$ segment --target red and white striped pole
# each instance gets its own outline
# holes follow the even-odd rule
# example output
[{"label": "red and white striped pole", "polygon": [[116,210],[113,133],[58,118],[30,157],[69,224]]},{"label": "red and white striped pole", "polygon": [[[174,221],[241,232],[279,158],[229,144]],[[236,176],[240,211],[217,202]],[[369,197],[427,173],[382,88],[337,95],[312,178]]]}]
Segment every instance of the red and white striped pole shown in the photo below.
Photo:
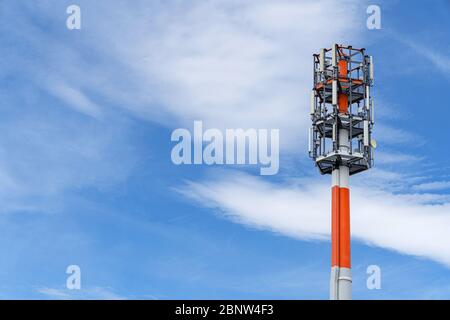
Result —
[{"label": "red and white striped pole", "polygon": [[334,169],[332,173],[332,228],[331,232],[332,238],[332,262],[330,292],[330,299],[335,300],[346,300],[351,299],[352,287],[351,265],[350,246],[350,214],[349,173],[349,168],[346,166],[339,166],[339,168]]},{"label": "red and white striped pole", "polygon": [[[330,292],[330,299],[335,300],[348,300],[352,298],[352,285],[351,266],[350,243],[350,204],[349,181],[349,167],[345,165],[340,165],[332,171],[332,228],[331,232],[332,244],[332,262]],[[339,128],[338,142],[340,153],[349,154],[350,144],[349,131],[343,128]],[[341,93],[339,96],[338,108],[340,113],[348,113],[348,100],[346,95]],[[342,69],[346,72],[347,64],[339,64],[339,69],[340,73],[344,73]]]},{"label": "red and white striped pole", "polygon": [[[309,154],[322,174],[332,174],[332,210],[331,243],[332,247],[330,293],[330,299],[337,300],[347,300],[352,298],[352,289],[350,231],[350,203],[349,176],[370,169],[373,164],[373,150],[376,144],[371,138],[371,132],[373,124],[373,104],[370,94],[369,88],[373,83],[373,58],[365,54],[365,49],[356,49],[351,46],[345,46],[334,44],[330,49],[322,48],[319,54],[314,54],[314,87],[312,92],[310,112],[312,123],[309,134]],[[357,103],[357,113],[352,112],[352,106]],[[353,143],[357,144],[353,151]]]}]

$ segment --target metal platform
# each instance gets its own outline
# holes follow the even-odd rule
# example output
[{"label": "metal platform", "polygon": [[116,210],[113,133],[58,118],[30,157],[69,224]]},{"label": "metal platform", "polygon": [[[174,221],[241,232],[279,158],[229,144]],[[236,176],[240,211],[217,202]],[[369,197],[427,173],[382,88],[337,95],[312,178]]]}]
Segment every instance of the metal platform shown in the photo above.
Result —
[{"label": "metal platform", "polygon": [[339,151],[333,151],[324,156],[321,156],[316,159],[316,164],[322,174],[331,174],[332,170],[338,165],[344,165],[349,167],[349,171],[350,175],[352,175],[366,170],[371,167],[365,158],[364,155],[358,152],[347,153]]}]

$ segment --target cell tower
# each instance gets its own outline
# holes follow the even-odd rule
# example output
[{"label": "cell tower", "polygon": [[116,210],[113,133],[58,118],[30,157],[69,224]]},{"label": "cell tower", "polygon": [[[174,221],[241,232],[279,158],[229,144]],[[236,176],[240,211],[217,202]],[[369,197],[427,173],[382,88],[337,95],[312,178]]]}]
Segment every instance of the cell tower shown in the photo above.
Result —
[{"label": "cell tower", "polygon": [[365,49],[356,49],[351,46],[344,46],[335,44],[329,49],[321,49],[319,54],[314,54],[314,87],[311,93],[310,113],[312,121],[309,136],[309,155],[313,159],[321,174],[332,174],[332,228],[331,232],[332,256],[332,261],[330,288],[330,299],[337,300],[351,299],[352,293],[351,289],[352,283],[350,249],[350,211],[349,176],[367,170],[373,166],[373,156],[376,143],[371,137],[371,133],[374,122],[374,104],[370,94],[373,83],[373,58],[365,54]]}]

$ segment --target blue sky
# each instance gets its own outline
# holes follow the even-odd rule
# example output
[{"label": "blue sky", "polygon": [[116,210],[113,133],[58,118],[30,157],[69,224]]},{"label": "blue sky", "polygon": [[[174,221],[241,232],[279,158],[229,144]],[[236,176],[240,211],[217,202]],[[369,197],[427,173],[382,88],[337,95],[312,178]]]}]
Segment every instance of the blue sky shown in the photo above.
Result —
[{"label": "blue sky", "polygon": [[[379,143],[375,168],[352,178],[352,247],[354,299],[450,299],[450,176],[447,117],[450,113],[445,96],[450,80],[450,4],[446,1],[400,1],[378,2],[346,1],[341,6],[332,1],[193,1],[133,1],[132,5],[122,1],[4,1],[0,2],[0,94],[1,102],[0,131],[0,235],[0,298],[51,299],[173,299],[178,298],[327,299],[330,268],[329,219],[330,176],[321,176],[307,157],[308,93],[312,84],[312,54],[336,42],[365,48],[375,59],[376,82],[373,93],[377,110],[375,137]],[[274,176],[259,176],[259,166],[173,165],[171,134],[175,128],[192,128],[194,120],[202,120],[208,128],[280,128],[280,172]],[[366,267],[373,264],[381,266],[382,287],[379,291],[366,289]],[[81,6],[81,30],[66,29],[66,7],[73,3]],[[80,265],[82,290],[66,290],[67,265]],[[382,30],[366,29],[367,5],[380,5]]]}]

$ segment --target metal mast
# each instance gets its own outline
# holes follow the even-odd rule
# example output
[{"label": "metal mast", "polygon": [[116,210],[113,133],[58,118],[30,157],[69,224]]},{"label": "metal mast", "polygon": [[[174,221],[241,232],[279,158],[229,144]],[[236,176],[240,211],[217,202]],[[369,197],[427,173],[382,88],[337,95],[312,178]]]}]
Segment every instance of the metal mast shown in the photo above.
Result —
[{"label": "metal mast", "polygon": [[314,86],[311,93],[311,101],[310,112],[312,123],[309,134],[309,154],[322,174],[332,174],[332,214],[331,243],[332,247],[330,293],[330,299],[337,300],[351,299],[352,276],[351,271],[350,240],[350,203],[349,176],[367,170],[373,166],[373,155],[376,142],[371,139],[371,133],[374,122],[374,104],[370,94],[373,83],[373,58],[365,54],[365,49],[356,49],[351,46],[344,46],[335,44],[329,49],[321,49],[319,54],[314,54]]}]

